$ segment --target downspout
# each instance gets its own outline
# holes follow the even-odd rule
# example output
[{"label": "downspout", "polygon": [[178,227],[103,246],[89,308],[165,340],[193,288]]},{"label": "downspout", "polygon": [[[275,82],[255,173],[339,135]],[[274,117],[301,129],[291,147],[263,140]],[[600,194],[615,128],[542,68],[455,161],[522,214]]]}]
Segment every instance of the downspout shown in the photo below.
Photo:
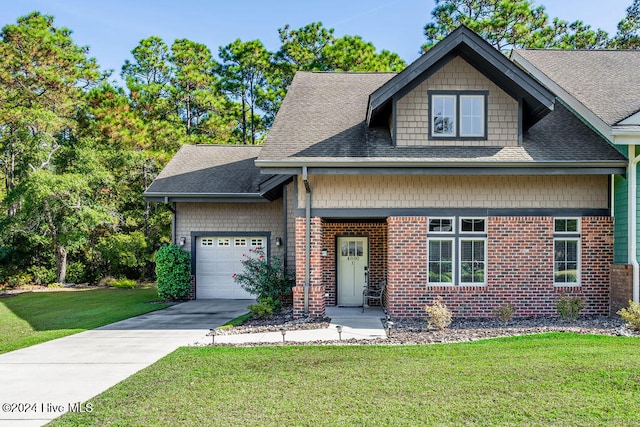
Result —
[{"label": "downspout", "polygon": [[637,256],[637,202],[637,166],[640,159],[640,155],[636,155],[635,145],[629,145],[628,150],[628,156],[630,161],[629,166],[628,202],[629,246],[629,251],[628,258],[632,267],[633,301],[637,303],[640,302],[640,271]]},{"label": "downspout", "polygon": [[165,197],[165,203],[172,214],[171,232],[172,240],[172,244],[176,245],[176,235],[177,223],[176,225],[177,218],[177,214],[175,202],[173,208],[170,203],[168,197]]},{"label": "downspout", "polygon": [[311,213],[311,189],[308,180],[308,171],[306,166],[303,166],[302,171],[302,177],[305,188],[305,219],[306,223],[305,250],[305,271],[304,294],[304,313],[307,317],[309,313],[309,298],[310,276],[310,242],[311,236],[310,229],[311,219],[310,221]]}]

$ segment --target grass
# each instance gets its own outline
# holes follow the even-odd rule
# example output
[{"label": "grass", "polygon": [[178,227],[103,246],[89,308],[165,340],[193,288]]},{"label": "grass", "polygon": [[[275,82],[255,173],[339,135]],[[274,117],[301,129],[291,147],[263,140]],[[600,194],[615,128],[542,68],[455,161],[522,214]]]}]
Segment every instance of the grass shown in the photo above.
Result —
[{"label": "grass", "polygon": [[158,300],[156,287],[148,286],[134,289],[93,289],[73,291],[61,291],[25,293],[0,299],[0,354],[54,339],[91,329],[162,308],[168,305],[147,303]]},{"label": "grass", "polygon": [[640,342],[636,338],[558,334],[505,338],[457,344],[421,346],[282,346],[247,348],[217,347],[183,347],[91,400],[93,413],[68,414],[54,421],[52,426],[112,425],[117,426],[143,425],[172,426],[201,425],[283,426],[385,425],[552,425],[573,426],[596,425],[637,425],[640,421]]},{"label": "grass", "polygon": [[251,318],[252,318],[252,313],[248,312],[229,321],[222,325],[220,326],[223,327],[235,327],[243,325],[245,321],[246,321]]}]

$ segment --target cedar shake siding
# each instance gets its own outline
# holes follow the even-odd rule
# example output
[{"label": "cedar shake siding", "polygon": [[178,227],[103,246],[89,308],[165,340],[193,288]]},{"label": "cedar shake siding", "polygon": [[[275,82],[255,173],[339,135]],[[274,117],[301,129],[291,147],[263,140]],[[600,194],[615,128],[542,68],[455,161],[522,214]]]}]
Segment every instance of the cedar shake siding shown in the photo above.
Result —
[{"label": "cedar shake siding", "polygon": [[[357,175],[315,175],[308,178],[313,189],[311,206],[315,209],[342,208],[521,208],[588,208],[607,209],[609,201],[608,175],[547,175],[525,176],[427,176],[423,175],[407,176]],[[302,209],[305,205],[305,191],[299,191],[297,199],[298,207]],[[304,188],[300,181],[297,188]]]},{"label": "cedar shake siding", "polygon": [[[396,130],[396,146],[403,146],[439,145],[444,146],[458,145],[463,146],[518,146],[518,102],[460,57],[456,57],[413,90],[398,100],[397,105]],[[428,90],[464,91],[488,91],[487,139],[478,141],[442,140],[428,140],[429,129]]]}]

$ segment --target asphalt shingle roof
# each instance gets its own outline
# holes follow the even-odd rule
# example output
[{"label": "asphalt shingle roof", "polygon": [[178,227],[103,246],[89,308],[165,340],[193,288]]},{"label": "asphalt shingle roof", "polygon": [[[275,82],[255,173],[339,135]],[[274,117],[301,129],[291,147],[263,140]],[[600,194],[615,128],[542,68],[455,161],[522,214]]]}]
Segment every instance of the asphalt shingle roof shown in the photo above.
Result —
[{"label": "asphalt shingle roof", "polygon": [[393,147],[389,130],[385,128],[368,128],[364,122],[369,95],[395,74],[342,73],[320,73],[298,72],[295,77],[258,159],[262,161],[283,161],[320,162],[351,161],[355,167],[358,162],[370,161],[389,162],[467,163],[480,162],[549,162],[560,161],[571,162],[624,161],[624,157],[561,105],[557,104],[554,110],[533,126],[523,135],[523,145],[518,147]]},{"label": "asphalt shingle roof", "polygon": [[518,49],[517,53],[537,68],[605,122],[610,125],[614,125],[640,110],[640,51],[584,50],[550,50]]},{"label": "asphalt shingle roof", "polygon": [[262,147],[258,146],[202,145],[184,145],[180,149],[144,193],[148,197],[157,194],[188,194],[201,195],[224,194],[254,194],[259,192],[260,183],[268,179],[271,175],[261,175],[259,170],[254,163],[259,154]]}]

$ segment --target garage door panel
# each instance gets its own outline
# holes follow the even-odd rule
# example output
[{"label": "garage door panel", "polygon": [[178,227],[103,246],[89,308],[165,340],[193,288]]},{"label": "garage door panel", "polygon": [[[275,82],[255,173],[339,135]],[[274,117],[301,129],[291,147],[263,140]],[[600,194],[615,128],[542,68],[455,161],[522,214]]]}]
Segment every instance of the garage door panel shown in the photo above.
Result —
[{"label": "garage door panel", "polygon": [[203,236],[196,239],[196,298],[201,299],[213,298],[232,299],[251,299],[256,298],[248,293],[233,279],[233,275],[243,272],[243,260],[252,253],[250,249],[260,246],[264,247],[266,240],[266,236],[222,236]]}]

